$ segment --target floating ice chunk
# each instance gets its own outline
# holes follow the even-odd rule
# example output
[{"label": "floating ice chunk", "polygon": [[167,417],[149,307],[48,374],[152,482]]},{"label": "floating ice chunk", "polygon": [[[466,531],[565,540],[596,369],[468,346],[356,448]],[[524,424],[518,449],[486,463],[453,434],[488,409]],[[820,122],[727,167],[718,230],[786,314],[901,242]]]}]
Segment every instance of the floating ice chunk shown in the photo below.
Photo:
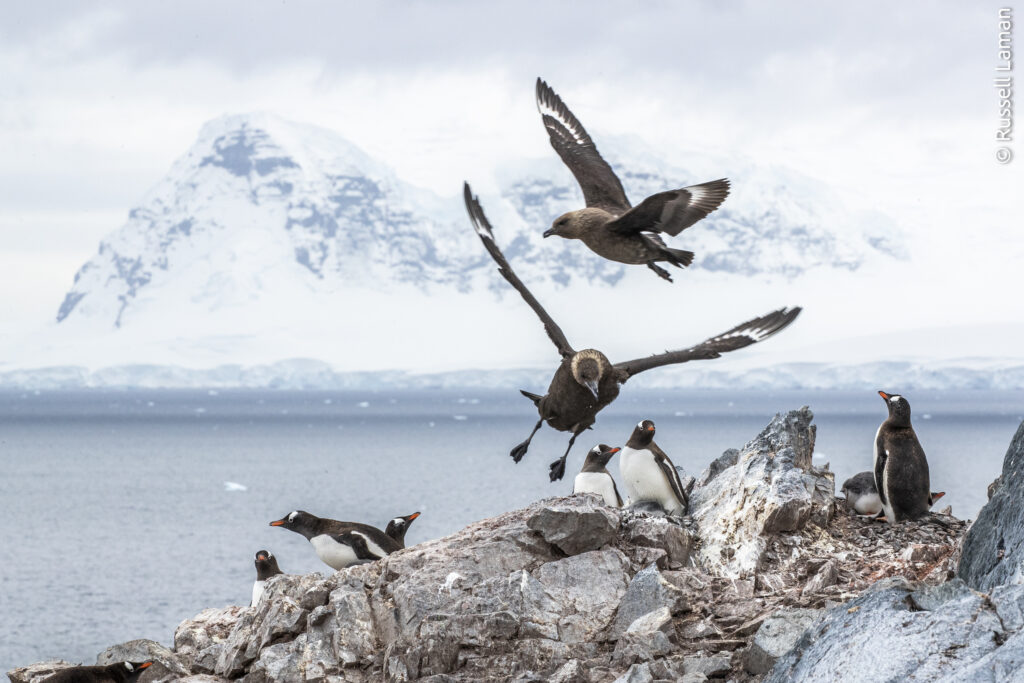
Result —
[{"label": "floating ice chunk", "polygon": [[465,415],[453,415],[453,419],[457,421],[464,421],[468,419],[469,418]]},{"label": "floating ice chunk", "polygon": [[362,401],[357,404],[357,406],[361,408],[365,408],[369,407],[369,402],[367,401]]},{"label": "floating ice chunk", "polygon": [[247,486],[237,482],[226,481],[224,484],[224,490],[228,492],[247,491]]}]

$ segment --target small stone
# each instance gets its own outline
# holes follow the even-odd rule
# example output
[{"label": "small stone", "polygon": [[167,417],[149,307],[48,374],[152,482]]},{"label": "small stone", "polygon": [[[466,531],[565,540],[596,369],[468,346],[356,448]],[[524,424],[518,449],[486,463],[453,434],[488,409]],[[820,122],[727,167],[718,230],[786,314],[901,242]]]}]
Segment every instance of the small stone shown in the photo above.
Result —
[{"label": "small stone", "polygon": [[732,654],[725,652],[707,656],[693,656],[684,658],[684,673],[688,675],[696,673],[701,674],[709,678],[726,675],[731,669],[731,664]]}]

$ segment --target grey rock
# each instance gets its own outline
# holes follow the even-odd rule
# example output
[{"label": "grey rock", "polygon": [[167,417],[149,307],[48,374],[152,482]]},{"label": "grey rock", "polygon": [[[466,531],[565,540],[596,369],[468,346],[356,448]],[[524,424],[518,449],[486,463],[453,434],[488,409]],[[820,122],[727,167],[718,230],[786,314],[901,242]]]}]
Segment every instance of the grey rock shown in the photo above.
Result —
[{"label": "grey rock", "polygon": [[849,672],[869,672],[872,680],[941,680],[973,680],[962,677],[963,672],[998,649],[1007,635],[991,602],[984,596],[968,589],[962,582],[956,582],[914,592],[906,585],[879,585],[852,601],[827,611],[802,635],[793,648],[779,659],[765,680],[780,683],[793,680],[847,680]]},{"label": "grey rock", "polygon": [[995,479],[991,482],[987,488],[987,496],[988,500],[991,500],[995,493],[998,491],[1002,484],[1003,478],[1001,474]]},{"label": "grey rock", "polygon": [[699,486],[705,486],[719,474],[726,469],[736,464],[739,458],[739,449],[731,448],[723,452],[723,454],[710,463],[698,480]]},{"label": "grey rock", "polygon": [[622,531],[627,541],[638,546],[664,551],[664,566],[672,569],[688,566],[691,562],[691,557],[694,541],[691,531],[681,526],[678,520],[664,516],[663,510],[656,516],[628,511],[622,515]]},{"label": "grey rock", "polygon": [[1018,429],[1004,457],[1001,479],[1002,483],[993,493],[968,532],[963,545],[958,574],[967,584],[979,590],[987,591],[999,585],[1024,582],[1024,422]]},{"label": "grey rock", "polygon": [[201,673],[213,673],[221,648],[243,614],[252,611],[247,608],[232,606],[223,608],[208,608],[189,620],[182,622],[174,632],[174,651],[185,658],[191,670]]},{"label": "grey rock", "polygon": [[614,680],[614,683],[651,683],[655,680],[652,675],[648,663],[633,664],[625,673]]},{"label": "grey rock", "polygon": [[96,661],[96,665],[106,665],[118,662],[129,661],[135,662],[151,660],[155,663],[144,671],[138,679],[139,683],[155,683],[159,681],[175,680],[190,675],[190,661],[183,655],[176,654],[166,647],[154,641],[142,639],[111,646],[99,654]]},{"label": "grey rock", "polygon": [[821,591],[836,584],[838,579],[838,569],[837,564],[834,560],[829,560],[821,567],[807,583],[802,590],[803,593],[810,595]]},{"label": "grey rock", "polygon": [[834,475],[826,470],[814,469],[811,465],[816,428],[811,423],[814,415],[805,407],[799,410],[777,415],[758,437],[746,444],[739,454],[735,464],[724,469],[706,484],[695,488],[690,503],[691,514],[697,523],[702,543],[698,555],[700,563],[710,572],[724,576],[745,576],[760,567],[771,534],[797,532],[810,523],[825,525],[831,520],[834,508]]},{"label": "grey rock", "polygon": [[586,509],[559,506],[542,508],[527,520],[527,527],[541,534],[545,541],[554,545],[567,555],[573,555],[592,550],[596,550],[612,542],[617,536],[619,525],[619,515],[610,508],[601,507]]},{"label": "grey rock", "polygon": [[549,679],[550,683],[588,683],[590,679],[586,668],[580,660],[576,659],[571,659],[559,668]]},{"label": "grey rock", "polygon": [[794,646],[804,632],[822,612],[821,610],[801,609],[790,609],[777,612],[766,619],[755,634],[748,649],[743,653],[742,662],[744,669],[751,674],[760,675],[767,673],[779,658]]},{"label": "grey rock", "polygon": [[610,639],[615,640],[630,627],[633,622],[644,615],[663,609],[674,615],[689,609],[689,602],[686,594],[680,588],[666,580],[656,566],[649,566],[637,573],[631,580],[618,606],[617,613],[609,634]]},{"label": "grey rock", "polygon": [[76,665],[64,660],[50,660],[33,664],[28,666],[16,668],[8,671],[7,675],[11,683],[38,683],[42,681],[63,669]]},{"label": "grey rock", "polygon": [[732,655],[725,653],[719,653],[715,655],[687,657],[684,660],[684,674],[689,675],[698,674],[710,678],[722,676],[726,674],[731,670],[732,664]]}]

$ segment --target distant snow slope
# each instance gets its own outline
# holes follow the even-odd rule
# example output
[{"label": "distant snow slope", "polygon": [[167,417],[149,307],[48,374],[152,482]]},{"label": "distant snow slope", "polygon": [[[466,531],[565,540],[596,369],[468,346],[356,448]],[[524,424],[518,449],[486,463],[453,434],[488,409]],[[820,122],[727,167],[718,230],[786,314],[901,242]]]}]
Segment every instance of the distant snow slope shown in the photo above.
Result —
[{"label": "distant snow slope", "polygon": [[[196,142],[79,270],[51,325],[0,342],[0,385],[88,385],[347,386],[353,383],[420,380],[488,385],[517,372],[526,377],[552,362],[552,349],[531,312],[499,276],[467,222],[458,186],[444,198],[402,182],[389,168],[334,132],[261,114],[226,116],[205,124]],[[568,170],[555,157],[511,163],[477,186],[500,189],[481,198],[509,260],[578,347],[601,346],[615,361],[688,345],[780,306],[802,304],[807,309],[795,325],[773,340],[706,365],[662,371],[651,381],[689,384],[694,376],[735,386],[747,376],[759,386],[782,371],[775,365],[809,360],[806,349],[814,347],[822,368],[890,361],[914,364],[918,349],[908,343],[857,344],[851,352],[821,351],[826,342],[864,333],[906,330],[923,325],[890,308],[874,309],[889,269],[913,267],[894,220],[852,209],[821,184],[794,171],[745,160],[687,159],[701,171],[686,169],[671,155],[633,140],[611,137],[601,144],[635,203],[653,192],[728,176],[734,189],[722,208],[669,242],[697,252],[695,264],[668,285],[643,268],[601,260],[578,242],[540,236],[556,215],[583,205],[580,193]],[[932,356],[963,357],[976,352],[970,341]],[[847,381],[833,371],[808,382]],[[752,369],[767,367],[775,374],[758,376]]]}]

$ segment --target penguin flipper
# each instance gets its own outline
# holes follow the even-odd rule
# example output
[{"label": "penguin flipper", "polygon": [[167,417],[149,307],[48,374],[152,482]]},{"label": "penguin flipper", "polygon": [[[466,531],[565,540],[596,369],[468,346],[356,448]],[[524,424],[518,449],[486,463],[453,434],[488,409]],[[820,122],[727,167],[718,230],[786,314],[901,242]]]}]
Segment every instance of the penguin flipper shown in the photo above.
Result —
[{"label": "penguin flipper", "polygon": [[[887,497],[884,484],[884,472],[888,457],[888,449],[884,448],[884,443],[877,443],[876,448],[877,456],[874,463],[874,478],[877,491],[880,500],[883,506],[887,504]],[[878,440],[881,441],[881,436]]]},{"label": "penguin flipper", "polygon": [[525,390],[520,390],[520,393],[525,397],[529,399],[533,402],[535,406],[539,406],[539,403],[543,397],[543,396],[532,393]]}]

